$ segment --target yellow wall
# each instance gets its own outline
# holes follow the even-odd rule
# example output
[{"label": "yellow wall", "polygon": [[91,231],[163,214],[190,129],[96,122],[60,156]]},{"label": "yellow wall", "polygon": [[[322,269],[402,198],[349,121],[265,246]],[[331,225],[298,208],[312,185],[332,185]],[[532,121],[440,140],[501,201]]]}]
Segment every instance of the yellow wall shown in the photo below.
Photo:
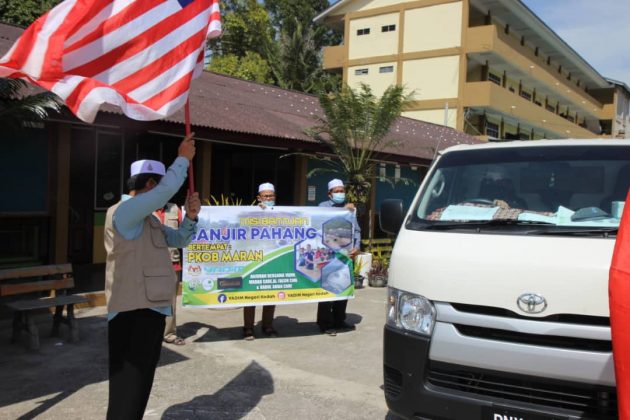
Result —
[{"label": "yellow wall", "polygon": [[[381,63],[377,64],[351,67],[348,68],[348,79],[347,84],[354,89],[357,89],[361,83],[368,84],[372,89],[375,96],[380,97],[385,90],[391,85],[396,83],[397,65],[394,61],[389,63]],[[388,66],[393,66],[393,71],[388,73],[380,73],[379,71],[380,67],[386,67]],[[355,70],[368,68],[368,74],[359,76],[355,75]]]},{"label": "yellow wall", "polygon": [[[355,59],[396,54],[398,53],[399,13],[390,13],[382,15],[364,18],[352,19],[349,24],[349,60]],[[382,26],[389,25],[396,24],[396,30],[391,32],[382,32]],[[370,28],[370,33],[366,35],[357,36],[357,30],[365,28]]]},{"label": "yellow wall", "polygon": [[407,10],[404,16],[405,20],[404,31],[403,52],[407,53],[409,52],[424,51],[457,47],[461,46],[462,2],[453,3]]},{"label": "yellow wall", "polygon": [[459,79],[459,56],[449,56],[406,61],[403,64],[403,85],[411,89],[415,89],[414,100],[423,100],[447,98],[454,98],[458,97]]},{"label": "yellow wall", "polygon": [[[435,109],[431,110],[420,110],[403,112],[402,115],[405,117],[411,118],[431,123],[442,125],[444,124],[444,109]],[[448,126],[452,128],[456,128],[457,120],[457,109],[448,109]]]}]

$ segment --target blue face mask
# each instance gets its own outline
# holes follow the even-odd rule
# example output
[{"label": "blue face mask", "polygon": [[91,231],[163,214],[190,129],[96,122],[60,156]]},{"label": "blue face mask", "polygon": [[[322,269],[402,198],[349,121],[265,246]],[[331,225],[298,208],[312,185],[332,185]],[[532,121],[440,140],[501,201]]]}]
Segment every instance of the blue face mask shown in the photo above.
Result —
[{"label": "blue face mask", "polygon": [[273,207],[275,205],[275,201],[262,201],[261,203],[266,206],[269,207]]},{"label": "blue face mask", "polygon": [[341,204],[345,202],[345,193],[332,193],[332,201],[336,204]]}]

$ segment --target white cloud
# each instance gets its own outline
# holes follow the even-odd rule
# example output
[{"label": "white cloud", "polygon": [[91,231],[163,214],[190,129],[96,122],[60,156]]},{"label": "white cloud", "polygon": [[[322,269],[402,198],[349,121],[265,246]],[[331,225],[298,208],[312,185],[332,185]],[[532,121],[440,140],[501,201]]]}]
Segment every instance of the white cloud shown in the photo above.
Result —
[{"label": "white cloud", "polygon": [[529,7],[566,42],[596,69],[603,76],[622,81],[630,86],[630,1],[626,0],[522,0]]}]

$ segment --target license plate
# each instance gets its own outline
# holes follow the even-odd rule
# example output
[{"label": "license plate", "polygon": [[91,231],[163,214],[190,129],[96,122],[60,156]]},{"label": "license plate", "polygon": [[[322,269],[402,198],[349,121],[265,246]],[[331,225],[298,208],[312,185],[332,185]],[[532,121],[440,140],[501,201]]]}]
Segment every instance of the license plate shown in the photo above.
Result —
[{"label": "license plate", "polygon": [[482,407],[482,419],[485,420],[565,420],[568,418],[561,416],[556,416],[524,410],[516,409],[509,407],[498,406],[493,406],[487,407]]}]

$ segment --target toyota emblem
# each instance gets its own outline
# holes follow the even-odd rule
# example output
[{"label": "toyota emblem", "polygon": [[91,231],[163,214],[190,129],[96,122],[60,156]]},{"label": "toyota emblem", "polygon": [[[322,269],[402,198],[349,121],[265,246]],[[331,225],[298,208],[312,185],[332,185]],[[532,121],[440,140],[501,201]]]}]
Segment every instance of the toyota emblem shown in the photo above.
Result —
[{"label": "toyota emblem", "polygon": [[547,303],[546,299],[542,296],[534,293],[524,293],[518,297],[517,301],[517,305],[519,309],[526,313],[531,314],[537,314],[543,312],[547,307]]}]

